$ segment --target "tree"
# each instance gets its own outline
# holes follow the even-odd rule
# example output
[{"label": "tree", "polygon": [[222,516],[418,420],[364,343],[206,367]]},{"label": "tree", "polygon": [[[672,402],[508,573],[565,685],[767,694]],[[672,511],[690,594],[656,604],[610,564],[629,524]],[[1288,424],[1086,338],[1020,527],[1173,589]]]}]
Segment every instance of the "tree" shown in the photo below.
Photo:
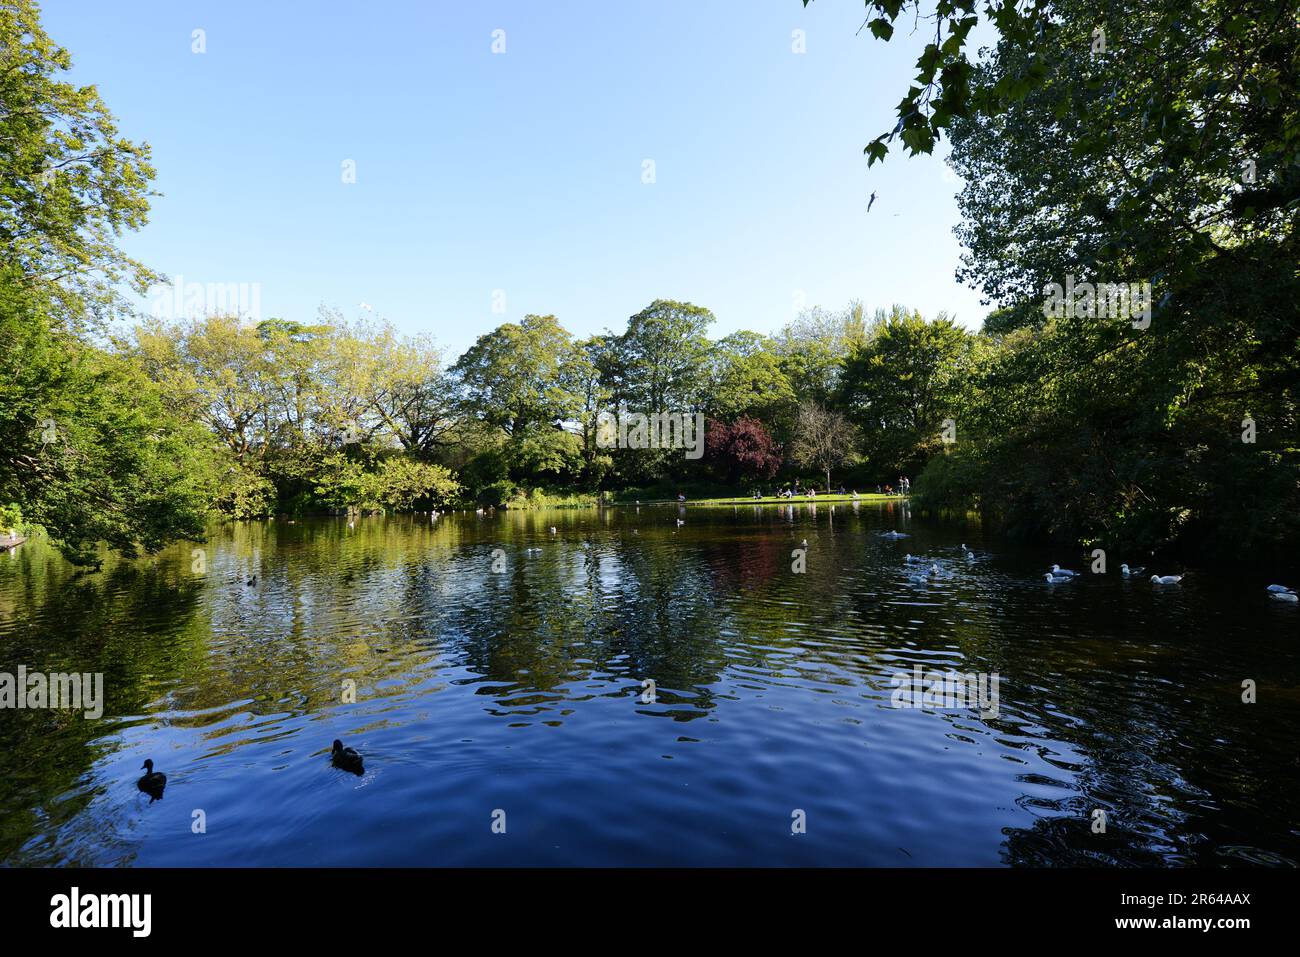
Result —
[{"label": "tree", "polygon": [[750,418],[772,421],[795,403],[795,394],[770,341],[760,334],[742,330],[731,334],[714,344],[711,354],[707,392],[704,402],[706,413],[723,419]]},{"label": "tree", "polygon": [[[986,325],[994,347],[980,358],[962,439],[918,481],[918,493],[937,501],[971,500],[1027,530],[1146,550],[1171,545],[1221,554],[1277,554],[1299,535],[1300,324],[1297,227],[1300,223],[1300,23],[1284,6],[1202,0],[1110,3],[1080,3],[1054,11],[1049,41],[1003,42],[971,79],[976,100],[992,102],[1014,87],[1020,94],[999,113],[980,112],[953,123],[953,165],[965,178],[960,236],[967,248],[962,274],[1000,308]],[[1044,310],[1046,292],[1068,281],[1151,285],[1147,311],[1120,315],[1094,308]],[[1105,50],[1092,54],[1098,24],[1106,25]],[[1248,419],[1259,440],[1242,441]]]},{"label": "tree", "polygon": [[559,368],[571,349],[571,337],[554,316],[527,315],[519,324],[507,323],[480,338],[458,360],[451,369],[463,391],[466,409],[483,421],[500,428],[510,435],[523,432],[536,423],[552,421],[566,413],[569,404],[558,387]]},{"label": "tree", "polygon": [[806,400],[800,404],[790,451],[792,459],[802,467],[814,467],[824,472],[826,480],[826,490],[831,491],[831,470],[846,461],[853,452],[856,438],[853,427],[840,413],[825,408],[810,400]]},{"label": "tree", "polygon": [[666,300],[655,300],[650,306],[630,318],[627,329],[614,343],[621,380],[612,384],[619,399],[626,407],[646,414],[693,411],[700,400],[709,349],[707,331],[715,316],[708,310],[691,304]]},{"label": "tree", "polygon": [[743,478],[772,479],[781,466],[780,448],[760,421],[745,416],[729,424],[714,420],[709,420],[706,432],[706,459],[729,483],[734,484]]},{"label": "tree", "polygon": [[833,312],[817,307],[803,311],[775,337],[774,348],[798,401],[810,400],[823,405],[830,405],[838,388],[843,360],[852,347],[865,337],[864,310],[860,303],[852,302],[844,310]]},{"label": "tree", "polygon": [[388,436],[417,458],[428,460],[446,444],[458,417],[451,381],[442,366],[442,354],[429,337],[402,338],[385,322],[377,327],[359,326],[352,328],[340,326],[336,336],[352,346],[341,351],[351,359],[345,362],[340,392],[359,396],[361,406],[355,417],[357,437],[369,439],[378,434]]},{"label": "tree", "polygon": [[39,288],[49,307],[44,312],[58,322],[78,323],[88,317],[102,319],[127,310],[118,283],[126,282],[141,294],[161,276],[123,253],[117,241],[122,231],[140,228],[147,221],[149,184],[154,174],[148,144],[136,144],[118,134],[116,121],[93,86],[76,87],[61,78],[72,67],[70,54],[52,41],[41,26],[37,5],[31,0],[8,0],[0,8],[0,265],[10,268],[8,281]]},{"label": "tree", "polygon": [[128,556],[158,549],[175,538],[201,535],[214,481],[209,437],[199,424],[171,413],[164,395],[131,361],[88,345],[44,313],[55,305],[43,296],[44,289],[13,280],[11,269],[0,270],[0,469],[0,506],[45,529],[53,543],[75,564],[97,564],[100,541]]},{"label": "tree", "polygon": [[846,360],[837,400],[861,434],[866,455],[879,469],[913,475],[940,446],[941,421],[957,413],[956,405],[966,380],[969,349],[967,332],[942,315],[932,323],[915,314],[893,314],[874,327],[870,338],[856,346]]},{"label": "tree", "polygon": [[597,425],[600,414],[613,408],[614,394],[610,384],[608,368],[611,354],[611,342],[607,336],[594,336],[575,343],[559,369],[559,382],[562,393],[573,398],[568,417],[575,425],[582,444],[583,463],[589,478],[598,482],[610,457],[601,453],[596,442]]}]

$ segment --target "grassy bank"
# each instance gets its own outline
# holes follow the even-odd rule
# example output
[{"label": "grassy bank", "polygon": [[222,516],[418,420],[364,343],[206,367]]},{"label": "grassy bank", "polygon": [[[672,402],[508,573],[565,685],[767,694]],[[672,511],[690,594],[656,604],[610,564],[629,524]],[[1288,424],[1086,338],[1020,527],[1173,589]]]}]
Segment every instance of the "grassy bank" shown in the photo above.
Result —
[{"label": "grassy bank", "polygon": [[[790,498],[770,496],[756,499],[750,496],[722,497],[695,499],[688,498],[684,504],[691,506],[783,505],[800,504],[830,504],[895,502],[904,500],[904,496],[869,493],[861,493],[856,499],[850,494],[820,494],[815,497],[801,495]],[[658,499],[656,500],[643,500],[638,503],[623,501],[615,503],[620,505],[637,504],[645,505],[662,504],[676,504],[676,499]]]}]

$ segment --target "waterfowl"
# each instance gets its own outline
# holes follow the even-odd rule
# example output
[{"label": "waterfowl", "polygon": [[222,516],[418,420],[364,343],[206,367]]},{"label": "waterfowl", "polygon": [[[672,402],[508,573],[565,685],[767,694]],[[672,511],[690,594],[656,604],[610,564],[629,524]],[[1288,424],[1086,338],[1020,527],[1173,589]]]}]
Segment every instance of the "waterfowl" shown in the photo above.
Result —
[{"label": "waterfowl", "polygon": [[1067,575],[1055,575],[1049,572],[1044,575],[1044,579],[1046,582],[1055,584],[1062,583],[1067,583],[1073,581],[1073,576]]},{"label": "waterfowl", "polygon": [[1278,584],[1272,584],[1266,587],[1270,593],[1287,593],[1294,594],[1294,589]]},{"label": "waterfowl", "polygon": [[804,548],[808,548],[808,542],[806,538],[801,541],[801,543],[800,547]]},{"label": "waterfowl", "polygon": [[676,525],[680,527],[680,526],[684,526],[685,522],[684,519],[676,519]]},{"label": "waterfowl", "polygon": [[1180,583],[1184,576],[1182,575],[1165,575],[1167,576],[1152,575],[1150,580],[1153,584],[1164,585],[1175,585]]},{"label": "waterfowl", "polygon": [[1061,568],[1059,565],[1054,564],[1051,568],[1051,573],[1056,576],[1073,577],[1078,575],[1076,571]]},{"label": "waterfowl", "polygon": [[882,533],[882,537],[887,539],[896,540],[908,537],[907,533],[902,533],[895,530]]},{"label": "waterfowl", "polygon": [[1126,564],[1121,564],[1121,572],[1124,577],[1128,577],[1140,575],[1145,571],[1145,567],[1141,566],[1131,568]]},{"label": "waterfowl", "polygon": [[246,581],[246,586],[251,587],[256,586],[257,582],[257,576],[255,575]]},{"label": "waterfowl", "polygon": [[936,564],[932,564],[927,572],[931,576],[938,576],[940,573],[940,568]]},{"label": "waterfowl", "polygon": [[167,780],[165,773],[153,771],[154,762],[150,759],[146,759],[141,768],[147,772],[137,782],[138,791],[149,794],[152,800],[161,799]]},{"label": "waterfowl", "polygon": [[549,533],[553,535],[557,533],[557,530],[555,526],[551,526],[549,529]]},{"label": "waterfowl", "polygon": [[359,775],[363,773],[363,759],[359,752],[350,747],[344,747],[340,739],[334,739],[331,756],[333,766]]},{"label": "waterfowl", "polygon": [[1294,592],[1286,591],[1280,592],[1269,592],[1272,599],[1290,602],[1300,602],[1300,597]]}]

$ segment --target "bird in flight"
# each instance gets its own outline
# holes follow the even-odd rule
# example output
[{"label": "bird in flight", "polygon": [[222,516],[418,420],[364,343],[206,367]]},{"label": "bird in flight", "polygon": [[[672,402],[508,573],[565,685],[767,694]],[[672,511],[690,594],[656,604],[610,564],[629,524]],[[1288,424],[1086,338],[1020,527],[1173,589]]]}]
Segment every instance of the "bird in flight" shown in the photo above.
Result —
[{"label": "bird in flight", "polygon": [[876,193],[873,191],[870,197],[868,207],[868,212],[869,212],[876,199]]}]

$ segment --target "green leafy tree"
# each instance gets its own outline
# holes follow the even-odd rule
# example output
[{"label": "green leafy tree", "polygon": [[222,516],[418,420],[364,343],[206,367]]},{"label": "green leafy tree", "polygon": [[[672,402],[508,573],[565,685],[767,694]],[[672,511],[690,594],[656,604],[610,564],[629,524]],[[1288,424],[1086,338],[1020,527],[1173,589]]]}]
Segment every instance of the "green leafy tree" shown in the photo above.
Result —
[{"label": "green leafy tree", "polygon": [[650,306],[630,318],[627,329],[615,342],[619,381],[612,384],[619,399],[628,408],[648,414],[694,410],[700,401],[709,355],[708,329],[715,320],[711,311],[693,304],[666,300],[655,300]]},{"label": "green leafy tree", "polygon": [[0,7],[0,265],[10,268],[9,281],[39,288],[49,305],[46,314],[60,322],[79,323],[87,318],[102,319],[128,310],[118,284],[127,283],[141,294],[161,276],[125,254],[118,245],[121,232],[140,228],[147,220],[150,181],[154,174],[148,144],[137,144],[120,135],[116,121],[93,86],[75,86],[63,77],[72,67],[71,54],[51,40],[40,23],[38,6],[30,0],[9,0]]},{"label": "green leafy tree", "polygon": [[[1296,229],[1300,218],[1300,23],[1286,5],[1163,0],[1155,3],[1085,3],[1055,9],[1043,37],[1028,46],[1005,39],[972,77],[973,101],[996,102],[1011,88],[1019,93],[998,112],[978,111],[952,124],[954,167],[965,177],[960,235],[967,248],[963,277],[979,285],[998,309],[985,328],[996,347],[981,357],[962,438],[917,485],[923,498],[973,500],[1025,530],[1145,549],[1173,546],[1222,554],[1278,554],[1300,533],[1297,389],[1300,384],[1300,291]],[[1078,282],[1151,283],[1150,309],[1145,317],[1092,309],[1044,310],[1046,292],[1069,277]],[[1094,49],[1099,26],[1105,30],[1105,50]],[[1244,442],[1249,419],[1257,439]]]},{"label": "green leafy tree", "polygon": [[748,418],[771,422],[789,412],[795,404],[795,394],[780,360],[767,337],[749,331],[738,331],[716,342],[711,351],[707,392],[704,402],[706,413],[724,420]]},{"label": "green leafy tree", "polygon": [[940,447],[941,422],[956,414],[968,371],[969,335],[943,315],[929,323],[915,312],[911,315],[892,315],[872,330],[872,335],[848,356],[840,385],[839,405],[859,430],[865,453],[881,475],[914,474]]},{"label": "green leafy tree", "polygon": [[199,424],[173,414],[159,388],[131,360],[88,345],[45,314],[55,304],[43,298],[41,290],[13,280],[10,270],[0,271],[0,455],[0,502],[21,513],[24,520],[44,528],[52,541],[72,562],[97,565],[99,542],[128,555],[157,550],[176,537],[200,537],[215,484],[209,436]]},{"label": "green leafy tree", "polygon": [[509,434],[522,433],[535,424],[552,421],[569,411],[569,397],[563,395],[558,383],[559,370],[571,351],[571,337],[554,316],[527,315],[519,324],[507,323],[482,336],[458,360],[451,369],[463,392],[465,407],[469,413]]}]

